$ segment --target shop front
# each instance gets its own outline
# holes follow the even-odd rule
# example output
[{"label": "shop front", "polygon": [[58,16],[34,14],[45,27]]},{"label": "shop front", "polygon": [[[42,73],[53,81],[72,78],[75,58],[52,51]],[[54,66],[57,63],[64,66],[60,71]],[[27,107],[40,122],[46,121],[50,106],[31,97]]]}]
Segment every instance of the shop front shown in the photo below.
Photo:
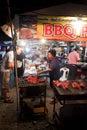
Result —
[{"label": "shop front", "polygon": [[[37,76],[37,71],[42,69],[46,69],[48,67],[47,58],[47,53],[50,48],[56,49],[57,55],[60,61],[61,65],[61,70],[60,68],[61,75],[60,79],[55,81],[54,82],[54,87],[55,97],[59,100],[62,105],[65,105],[65,101],[70,100],[86,100],[87,98],[87,72],[86,74],[87,66],[86,60],[87,56],[87,18],[85,17],[71,17],[65,16],[67,17],[59,16],[36,16],[30,15],[32,16],[26,15],[20,15],[15,17],[15,27],[17,34],[17,43],[18,41],[20,45],[21,44],[25,43],[24,51],[25,51],[27,59],[28,59],[30,64],[33,63],[36,65],[32,67],[30,67],[26,65],[25,68],[24,78],[28,76],[35,75]],[[83,57],[76,65],[72,65],[68,64],[67,58],[68,54],[78,45],[82,48],[82,52],[81,57],[83,56]],[[49,75],[45,75],[45,77],[47,76]],[[55,108],[55,103],[54,106]]]},{"label": "shop front", "polygon": [[[42,64],[42,66],[39,66],[46,69],[47,63],[47,53],[50,48],[56,49],[57,55],[58,59],[59,58],[61,65],[63,65],[68,64],[67,57],[70,51],[71,52],[77,45],[80,46],[82,49],[82,53],[80,56],[81,60],[79,61],[77,66],[81,68],[84,70],[86,69],[87,55],[87,19],[86,17],[82,17],[56,16],[52,16],[34,15],[16,15],[15,18],[15,28],[17,35],[17,43],[22,45],[23,43],[24,45],[24,51],[28,60],[29,60],[29,63],[35,63],[36,65],[37,66]],[[26,70],[24,71],[30,71],[30,70],[30,68],[26,65]],[[85,77],[84,73],[83,75],[82,73],[82,77]],[[34,66],[31,70],[34,69],[34,72],[35,70]],[[70,75],[69,78],[70,80]],[[32,72],[28,72],[30,73]],[[70,67],[69,68],[70,70]]]}]

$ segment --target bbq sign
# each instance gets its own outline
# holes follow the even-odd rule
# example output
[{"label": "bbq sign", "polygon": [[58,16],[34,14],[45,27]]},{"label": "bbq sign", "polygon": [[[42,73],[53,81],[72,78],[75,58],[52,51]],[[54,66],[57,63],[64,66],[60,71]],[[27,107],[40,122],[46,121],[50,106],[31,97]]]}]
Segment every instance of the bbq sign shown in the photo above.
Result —
[{"label": "bbq sign", "polygon": [[39,38],[42,37],[49,39],[55,39],[67,41],[86,41],[87,39],[87,18],[83,18],[71,17],[66,17],[60,16],[62,17],[52,16],[54,17],[50,16],[38,16],[38,24],[39,22],[38,29],[38,36]]},{"label": "bbq sign", "polygon": [[[75,17],[71,17],[65,16],[67,17],[61,16],[44,16],[40,15],[38,16],[30,15],[32,16],[26,15],[21,15],[23,16],[19,16],[19,38],[22,39],[28,39],[32,38],[37,39],[43,39],[41,38],[47,39],[51,39],[52,41],[52,39],[66,41],[87,41],[87,17],[80,17],[82,18]],[[16,21],[17,23],[17,20]]]},{"label": "bbq sign", "polygon": [[44,24],[43,27],[43,35],[46,37],[55,37],[59,38],[63,36],[65,36],[67,38],[72,39],[76,39],[78,37],[82,38],[86,38],[87,36],[87,25],[82,27],[80,30],[81,31],[77,33],[77,30],[72,26],[74,25],[68,24],[69,25],[64,25],[64,26],[60,24],[53,24],[55,25],[49,24]]}]

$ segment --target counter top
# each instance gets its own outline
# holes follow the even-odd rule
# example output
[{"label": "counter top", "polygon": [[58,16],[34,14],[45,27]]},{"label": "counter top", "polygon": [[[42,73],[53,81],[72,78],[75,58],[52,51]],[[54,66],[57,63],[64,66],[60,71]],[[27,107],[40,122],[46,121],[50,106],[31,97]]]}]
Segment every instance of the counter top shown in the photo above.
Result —
[{"label": "counter top", "polygon": [[24,87],[26,87],[33,86],[31,87],[36,86],[45,86],[47,84],[46,81],[39,83],[40,82],[34,83],[29,83],[25,80],[23,79],[25,78],[21,78],[19,82],[19,88]]},{"label": "counter top", "polygon": [[[54,89],[53,89],[57,98],[60,100],[82,100],[80,99],[84,100],[82,99],[87,100],[87,87],[86,85],[85,87],[81,89],[75,88],[71,88],[73,87],[69,86],[68,89],[64,89],[61,87],[57,87],[54,83]],[[87,81],[86,80],[86,84],[87,86]]]}]

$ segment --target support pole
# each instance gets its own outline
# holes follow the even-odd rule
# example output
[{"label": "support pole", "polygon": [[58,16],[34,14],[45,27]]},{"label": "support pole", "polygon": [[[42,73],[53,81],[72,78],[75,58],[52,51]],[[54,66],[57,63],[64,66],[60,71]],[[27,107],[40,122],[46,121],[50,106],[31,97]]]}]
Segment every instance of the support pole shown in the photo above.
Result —
[{"label": "support pole", "polygon": [[18,86],[18,80],[17,69],[17,65],[16,52],[16,47],[17,41],[16,43],[17,39],[15,30],[14,28],[14,32],[13,34],[12,24],[11,13],[10,9],[10,5],[9,0],[7,0],[8,9],[8,13],[10,24],[11,31],[12,39],[13,48],[14,54],[14,61],[15,71],[14,69],[15,73],[15,84],[16,90],[17,104],[17,111],[19,107],[18,108],[19,104],[19,94],[18,89],[19,91]]}]

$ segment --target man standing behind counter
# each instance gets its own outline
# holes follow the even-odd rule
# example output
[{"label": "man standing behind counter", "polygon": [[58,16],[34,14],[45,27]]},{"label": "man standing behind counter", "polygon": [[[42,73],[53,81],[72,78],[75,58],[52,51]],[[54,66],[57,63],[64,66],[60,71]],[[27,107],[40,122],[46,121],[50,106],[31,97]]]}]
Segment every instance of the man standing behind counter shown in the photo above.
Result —
[{"label": "man standing behind counter", "polygon": [[50,72],[49,73],[50,81],[50,85],[52,89],[53,87],[53,80],[58,80],[60,77],[60,63],[57,57],[56,56],[56,51],[53,49],[52,49],[48,51],[48,55],[47,56],[49,64],[49,65],[48,69],[40,71],[39,74],[42,73]]},{"label": "man standing behind counter", "polygon": [[81,59],[80,56],[81,58],[82,48],[80,46],[76,46],[76,47],[73,51],[69,53],[67,58],[68,60],[68,64],[66,65],[69,69],[70,70],[68,78],[70,80],[76,80],[76,79],[78,75],[77,71],[78,67],[77,64],[78,66],[78,61],[79,63]]},{"label": "man standing behind counter", "polygon": [[[49,65],[48,69],[44,70],[39,72],[39,74],[49,72],[50,83],[50,87],[53,88],[53,80],[58,80],[60,77],[60,63],[57,57],[56,58],[56,53],[55,49],[52,49],[48,51],[48,55],[47,56]],[[52,100],[52,102],[53,102],[53,101]]]},{"label": "man standing behind counter", "polygon": [[69,54],[67,58],[68,60],[68,64],[76,64],[80,61],[80,57],[82,50],[83,49],[79,46],[76,46],[75,50],[74,50],[71,52]]}]

